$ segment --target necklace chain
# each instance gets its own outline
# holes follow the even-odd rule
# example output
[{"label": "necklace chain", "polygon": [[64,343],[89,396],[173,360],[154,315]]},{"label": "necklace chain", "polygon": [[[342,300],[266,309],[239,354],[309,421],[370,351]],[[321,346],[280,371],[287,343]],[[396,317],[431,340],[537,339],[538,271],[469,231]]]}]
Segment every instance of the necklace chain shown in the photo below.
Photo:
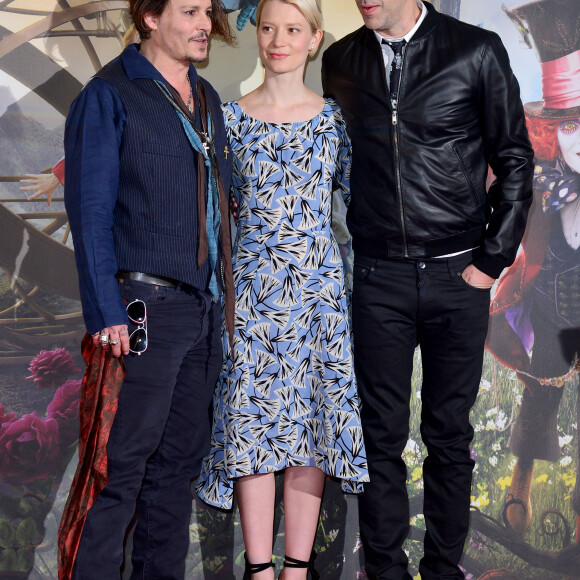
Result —
[{"label": "necklace chain", "polygon": [[187,102],[187,107],[191,115],[193,115],[193,92],[191,83],[188,72],[186,76],[188,82],[189,88],[189,94]]},{"label": "necklace chain", "polygon": [[[209,155],[210,149],[210,139],[207,133],[203,131],[199,131],[198,134],[202,136],[201,142],[206,154],[206,156]],[[187,103],[187,107],[189,111],[192,116],[194,115],[193,106],[193,91],[191,82],[188,74],[186,75],[189,86],[190,92],[189,90],[189,95]]]}]

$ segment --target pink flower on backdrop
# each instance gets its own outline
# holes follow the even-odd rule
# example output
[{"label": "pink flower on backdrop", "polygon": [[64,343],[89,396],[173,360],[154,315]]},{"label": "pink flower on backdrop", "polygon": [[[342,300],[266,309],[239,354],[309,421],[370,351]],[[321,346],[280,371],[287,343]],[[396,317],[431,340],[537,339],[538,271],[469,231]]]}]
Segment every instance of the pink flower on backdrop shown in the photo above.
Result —
[{"label": "pink flower on backdrop", "polygon": [[57,421],[59,429],[59,440],[61,447],[66,447],[78,439],[80,428],[79,416],[80,398],[81,380],[69,380],[56,390],[53,399],[47,408],[47,417]]},{"label": "pink flower on backdrop", "polygon": [[0,404],[0,427],[5,424],[11,422],[15,420],[16,416],[14,412],[12,412],[7,415],[5,414],[5,410],[4,406]]},{"label": "pink flower on backdrop", "polygon": [[50,351],[42,350],[31,362],[29,368],[31,375],[26,379],[33,379],[38,388],[47,388],[54,387],[61,384],[68,379],[71,375],[78,374],[81,372],[74,361],[68,350],[60,348]]},{"label": "pink flower on backdrop", "polygon": [[42,419],[35,413],[25,415],[20,419],[4,424],[0,430],[0,477],[5,483],[18,484],[24,484],[46,477],[55,472],[61,460],[61,455],[58,442],[58,425],[55,419],[50,418]]}]

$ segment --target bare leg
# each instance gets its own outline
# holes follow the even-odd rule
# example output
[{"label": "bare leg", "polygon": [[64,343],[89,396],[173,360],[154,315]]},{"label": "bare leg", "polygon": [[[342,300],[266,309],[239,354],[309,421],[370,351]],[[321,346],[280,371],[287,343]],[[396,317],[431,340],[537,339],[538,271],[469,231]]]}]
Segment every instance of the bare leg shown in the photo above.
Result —
[{"label": "bare leg", "polygon": [[[308,561],[310,558],[316,532],[325,479],[324,473],[316,467],[289,467],[285,469],[284,490],[285,550],[287,555],[299,560]],[[307,576],[308,569],[284,568],[283,573],[284,580],[304,580]]]},{"label": "bare leg", "polygon": [[[257,564],[269,562],[272,557],[275,490],[274,474],[257,474],[240,478],[235,485],[246,552],[248,560],[251,564]],[[274,568],[269,568],[262,572],[252,574],[252,579],[261,580],[274,580]]]}]

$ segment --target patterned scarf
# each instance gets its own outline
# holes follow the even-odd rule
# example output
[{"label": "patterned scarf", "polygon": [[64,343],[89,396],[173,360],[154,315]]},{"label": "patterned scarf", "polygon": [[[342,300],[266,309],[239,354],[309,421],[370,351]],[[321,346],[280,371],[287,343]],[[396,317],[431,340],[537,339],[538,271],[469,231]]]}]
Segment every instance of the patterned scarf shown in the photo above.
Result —
[{"label": "patterned scarf", "polygon": [[208,252],[210,263],[211,276],[209,288],[215,300],[219,299],[219,292],[216,271],[218,253],[217,248],[221,220],[220,218],[217,185],[210,155],[210,149],[214,146],[209,136],[212,135],[211,117],[208,113],[207,124],[207,134],[203,133],[196,129],[181,109],[166,86],[158,81],[154,81],[162,89],[170,102],[174,107],[183,126],[187,137],[194,150],[203,156],[207,177],[206,217],[205,230],[207,236]]},{"label": "patterned scarf", "polygon": [[59,580],[69,580],[72,576],[77,553],[88,512],[108,482],[108,468],[107,445],[111,428],[117,411],[119,393],[125,377],[125,367],[122,357],[113,357],[110,349],[104,349],[94,345],[92,335],[86,334],[83,339],[81,349],[86,368],[81,387],[80,414],[79,461],[62,516],[58,532],[58,570]]}]

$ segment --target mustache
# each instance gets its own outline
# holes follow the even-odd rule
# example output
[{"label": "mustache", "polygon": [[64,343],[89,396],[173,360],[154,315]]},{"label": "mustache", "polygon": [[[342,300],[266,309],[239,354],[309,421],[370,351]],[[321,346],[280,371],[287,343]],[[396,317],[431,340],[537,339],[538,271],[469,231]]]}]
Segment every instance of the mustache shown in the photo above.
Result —
[{"label": "mustache", "polygon": [[190,37],[188,40],[189,42],[196,41],[202,39],[209,40],[209,34],[205,33],[206,32],[201,32],[201,33],[194,37]]}]

